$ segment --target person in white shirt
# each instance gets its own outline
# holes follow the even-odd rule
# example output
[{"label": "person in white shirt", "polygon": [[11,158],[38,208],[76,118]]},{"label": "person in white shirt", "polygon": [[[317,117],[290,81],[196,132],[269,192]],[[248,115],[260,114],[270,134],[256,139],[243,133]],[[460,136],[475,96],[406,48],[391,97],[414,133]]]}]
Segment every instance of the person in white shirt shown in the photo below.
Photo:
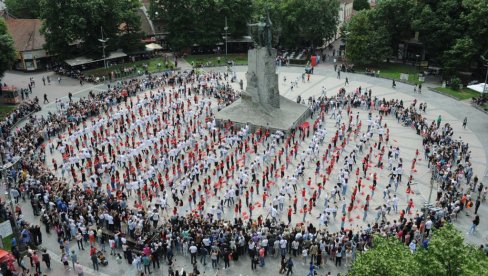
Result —
[{"label": "person in white shirt", "polygon": [[198,251],[198,248],[194,243],[193,241],[192,244],[189,248],[189,249],[191,256],[191,262],[192,264],[196,264],[197,260],[196,256]]}]

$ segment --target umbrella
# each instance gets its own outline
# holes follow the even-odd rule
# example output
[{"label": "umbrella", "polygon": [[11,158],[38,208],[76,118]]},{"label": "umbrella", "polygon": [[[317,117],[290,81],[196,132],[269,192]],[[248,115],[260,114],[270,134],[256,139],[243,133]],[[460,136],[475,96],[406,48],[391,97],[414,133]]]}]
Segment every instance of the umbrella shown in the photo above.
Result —
[{"label": "umbrella", "polygon": [[307,121],[306,121],[302,123],[300,127],[300,128],[304,129],[308,127],[309,127],[310,123]]},{"label": "umbrella", "polygon": [[148,44],[145,46],[147,50],[161,50],[162,48],[162,46],[156,43],[152,43]]}]

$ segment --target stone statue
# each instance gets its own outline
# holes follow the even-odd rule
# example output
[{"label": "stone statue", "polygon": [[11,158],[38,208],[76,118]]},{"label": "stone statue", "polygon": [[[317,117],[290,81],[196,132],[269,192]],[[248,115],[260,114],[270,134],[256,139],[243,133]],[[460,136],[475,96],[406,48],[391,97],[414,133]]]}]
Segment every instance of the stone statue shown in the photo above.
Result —
[{"label": "stone statue", "polygon": [[269,49],[273,48],[272,47],[272,23],[269,14],[269,12],[267,12],[267,17],[266,19],[262,19],[257,23],[248,24],[250,31],[251,38],[253,39],[255,46],[266,47]]}]

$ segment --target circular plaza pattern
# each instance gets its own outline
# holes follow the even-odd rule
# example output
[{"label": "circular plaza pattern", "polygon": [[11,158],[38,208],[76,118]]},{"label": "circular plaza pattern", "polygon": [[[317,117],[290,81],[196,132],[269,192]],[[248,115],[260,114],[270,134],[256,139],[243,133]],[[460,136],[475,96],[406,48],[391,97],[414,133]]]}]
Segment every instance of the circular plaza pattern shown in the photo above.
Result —
[{"label": "circular plaza pattern", "polygon": [[[486,169],[486,151],[482,142],[470,126],[462,128],[463,117],[453,115],[451,107],[428,97],[442,97],[424,88],[421,95],[414,94],[412,86],[400,84],[394,89],[387,80],[352,74],[343,74],[340,79],[328,66],[318,67],[314,75],[303,76],[300,68],[278,68],[280,94],[293,100],[299,97],[314,110],[313,115],[292,134],[262,130],[253,133],[248,129],[237,129],[229,125],[219,128],[211,118],[225,104],[219,100],[233,101],[234,93],[217,93],[217,86],[229,86],[238,91],[241,78],[245,89],[245,67],[236,67],[236,81],[232,82],[217,70],[196,76],[184,75],[174,78],[176,85],[167,84],[168,78],[157,76],[151,80],[142,80],[115,90],[140,90],[137,95],[99,102],[100,112],[94,116],[81,112],[71,114],[68,119],[72,121],[63,132],[49,136],[45,133],[45,164],[66,188],[61,194],[54,189],[50,192],[59,210],[65,209],[71,216],[66,226],[86,224],[93,229],[102,218],[108,234],[120,227],[130,240],[143,246],[149,233],[157,227],[167,234],[171,232],[172,217],[183,216],[195,221],[223,221],[222,230],[233,224],[240,226],[225,234],[239,237],[240,229],[249,223],[249,236],[260,236],[259,246],[265,240],[278,240],[293,231],[306,233],[320,231],[341,239],[349,233],[362,233],[381,223],[398,224],[404,218],[416,222],[423,206],[429,199],[433,203],[443,195],[439,180],[431,182],[432,168],[428,161],[433,152],[441,149],[424,142],[426,136],[450,138],[446,143],[459,144],[459,164],[468,169],[483,182]],[[78,250],[75,238],[70,242],[88,273],[114,275],[115,256],[108,256],[109,266],[93,273],[88,254]],[[190,254],[177,252],[178,248],[189,248],[192,244],[182,242],[175,249],[175,267],[191,271]],[[226,273],[252,275],[250,258],[243,257],[231,264]],[[467,231],[474,216],[472,210],[453,218],[454,223],[463,233]],[[43,240],[55,260],[61,258],[55,234],[51,233]],[[309,266],[300,257],[294,257],[294,273],[305,274]],[[319,271],[319,275],[346,271],[329,261]],[[279,257],[266,257],[275,264],[256,269],[276,274],[279,268]],[[487,229],[480,226],[477,233],[467,236],[467,241],[478,244],[485,240],[481,233]],[[120,274],[135,275],[137,269],[124,261],[120,266]],[[62,108],[59,103],[45,106],[44,110],[57,111],[68,107],[68,99],[64,98]],[[211,268],[210,255],[206,268],[199,263],[199,271],[213,274],[220,270]],[[415,129],[415,116],[425,118],[426,129]],[[464,175],[457,184],[469,195]],[[39,217],[26,217],[27,221],[40,225]],[[482,203],[478,213],[486,213],[486,203]],[[163,261],[161,265],[166,275],[167,264]],[[270,243],[267,248],[271,251],[275,244]],[[28,203],[23,205],[27,211],[31,208]],[[75,99],[85,93],[74,93]],[[350,261],[345,255],[343,264]],[[403,113],[410,108],[411,114]]]}]

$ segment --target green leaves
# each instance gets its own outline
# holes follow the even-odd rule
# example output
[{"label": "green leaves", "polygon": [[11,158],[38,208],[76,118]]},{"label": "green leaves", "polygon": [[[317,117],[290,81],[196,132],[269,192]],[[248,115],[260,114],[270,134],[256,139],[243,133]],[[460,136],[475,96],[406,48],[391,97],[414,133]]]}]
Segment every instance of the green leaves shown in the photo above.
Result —
[{"label": "green leaves", "polygon": [[[127,44],[140,43],[140,36],[135,35],[140,31],[140,20],[137,12],[141,3],[137,0],[72,0],[68,1],[48,0],[40,0],[41,16],[43,23],[42,31],[46,37],[46,47],[48,51],[59,54],[59,58],[64,58],[76,53],[70,52],[72,48],[68,45],[81,41],[83,44],[83,52],[77,53],[94,57],[101,57],[102,53],[98,39],[101,38],[101,30],[103,28],[104,38],[109,38],[107,51],[111,51],[125,46]],[[122,30],[120,28],[123,25],[129,26]]]},{"label": "green leaves", "polygon": [[370,5],[368,1],[369,0],[354,0],[353,3],[353,10],[358,11],[364,10],[366,9],[370,9]]},{"label": "green leaves", "polygon": [[376,65],[391,56],[397,49],[400,42],[411,37],[411,28],[410,23],[412,19],[412,14],[413,2],[410,0],[384,0],[379,3],[374,10],[363,10],[355,15],[348,24],[347,29],[349,33],[346,48],[346,56],[355,63],[362,65]]},{"label": "green leaves", "polygon": [[34,19],[39,17],[40,9],[39,0],[5,0],[5,3],[9,14],[21,19]]},{"label": "green leaves", "polygon": [[392,54],[392,49],[390,44],[391,38],[385,26],[379,26],[374,23],[374,10],[363,10],[355,15],[351,20],[347,26],[347,37],[346,49],[345,49],[347,58],[358,65],[372,65],[380,63]]},{"label": "green leaves", "polygon": [[0,17],[0,80],[3,76],[5,71],[9,69],[15,60],[16,58],[16,51],[14,47],[14,42],[11,36],[7,32],[5,21]]},{"label": "green leaves", "polygon": [[228,33],[232,36],[239,36],[247,34],[247,23],[251,17],[252,7],[252,0],[181,0],[177,1],[169,0],[151,0],[150,5],[149,13],[153,20],[161,21],[169,32],[168,40],[171,46],[176,50],[196,44],[209,46],[221,42],[224,33],[225,19],[227,16]]},{"label": "green leaves", "polygon": [[373,242],[373,248],[364,253],[359,254],[349,273],[352,275],[417,275],[433,276],[442,275],[450,276],[459,275],[487,275],[488,263],[488,258],[479,250],[470,245],[466,245],[461,234],[450,223],[439,229],[436,229],[429,243],[428,249],[422,249],[419,243],[415,254],[410,253],[408,246],[400,243],[396,237],[387,238],[379,236],[375,236]]},{"label": "green leaves", "polygon": [[307,1],[295,0],[288,0],[281,3],[280,13],[283,17],[281,24],[283,28],[280,37],[280,41],[283,46],[292,48],[303,44],[316,47],[322,46],[324,42],[330,40],[335,34],[337,30],[339,5],[339,2],[335,0],[311,0]]},{"label": "green leaves", "polygon": [[269,12],[273,25],[274,44],[278,44],[287,47],[295,47],[304,44],[318,46],[322,46],[324,39],[328,40],[334,36],[338,20],[339,4],[337,0],[228,0],[183,0],[179,1],[165,0],[151,0],[150,14],[156,20],[161,20],[170,32],[168,39],[173,48],[178,49],[196,44],[205,45],[214,45],[222,40],[224,29],[225,17],[227,17],[228,31],[231,36],[248,35],[247,23],[258,20]]},{"label": "green leaves", "polygon": [[419,32],[421,41],[427,50],[428,58],[432,61],[445,67],[455,69],[452,71],[470,69],[471,65],[479,62],[479,57],[488,47],[488,22],[486,19],[488,16],[488,1],[484,0],[421,0],[415,9],[416,13],[413,23],[414,30]]},{"label": "green leaves", "polygon": [[413,255],[406,246],[402,244],[395,238],[387,238],[379,236],[375,236],[373,241],[374,243],[374,247],[366,252],[358,255],[349,272],[350,275],[382,275],[401,276],[414,275],[418,273],[418,268],[415,263]]}]

